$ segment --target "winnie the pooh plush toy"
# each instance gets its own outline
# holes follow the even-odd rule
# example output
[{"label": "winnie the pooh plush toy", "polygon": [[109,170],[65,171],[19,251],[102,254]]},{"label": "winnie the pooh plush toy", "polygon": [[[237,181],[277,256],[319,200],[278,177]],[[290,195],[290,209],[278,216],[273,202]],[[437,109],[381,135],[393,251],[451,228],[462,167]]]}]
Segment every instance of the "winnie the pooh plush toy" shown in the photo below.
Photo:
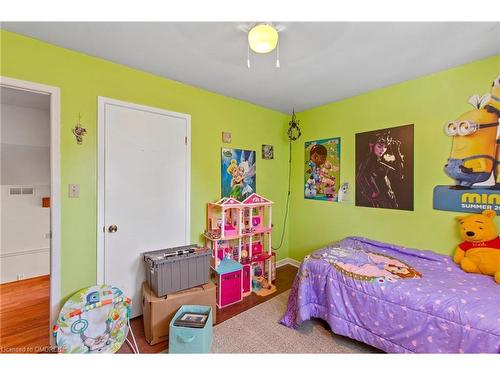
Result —
[{"label": "winnie the pooh plush toy", "polygon": [[460,224],[460,230],[463,242],[457,246],[454,256],[454,262],[460,265],[463,270],[467,272],[484,274],[493,276],[496,282],[500,285],[500,239],[493,219],[496,215],[495,211],[491,210],[485,210],[480,214],[474,214],[466,216],[456,217]]}]

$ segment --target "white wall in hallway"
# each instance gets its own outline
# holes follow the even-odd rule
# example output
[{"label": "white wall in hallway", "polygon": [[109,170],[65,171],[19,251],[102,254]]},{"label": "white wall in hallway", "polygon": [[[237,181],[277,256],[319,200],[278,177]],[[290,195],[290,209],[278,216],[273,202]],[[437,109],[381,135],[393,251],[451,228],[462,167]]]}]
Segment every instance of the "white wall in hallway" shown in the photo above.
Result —
[{"label": "white wall in hallway", "polygon": [[[0,268],[1,276],[0,283],[18,280],[19,276],[26,278],[50,274],[50,208],[42,208],[42,197],[50,197],[50,118],[48,109],[31,108],[1,103],[1,130],[0,134],[1,158],[1,188],[0,197],[1,215]],[[33,195],[10,195],[10,188],[33,188]]]}]

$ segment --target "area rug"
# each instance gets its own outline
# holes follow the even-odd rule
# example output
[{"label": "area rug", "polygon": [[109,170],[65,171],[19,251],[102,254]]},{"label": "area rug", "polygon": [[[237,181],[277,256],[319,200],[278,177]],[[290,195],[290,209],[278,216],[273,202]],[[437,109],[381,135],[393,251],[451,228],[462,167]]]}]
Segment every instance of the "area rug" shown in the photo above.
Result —
[{"label": "area rug", "polygon": [[290,329],[278,323],[285,311],[289,294],[289,290],[267,301],[215,326],[213,330],[213,336],[212,353],[340,353],[344,354],[351,353],[380,353],[380,350],[343,336],[336,335],[330,331],[327,323],[320,320],[305,321],[298,330]]}]

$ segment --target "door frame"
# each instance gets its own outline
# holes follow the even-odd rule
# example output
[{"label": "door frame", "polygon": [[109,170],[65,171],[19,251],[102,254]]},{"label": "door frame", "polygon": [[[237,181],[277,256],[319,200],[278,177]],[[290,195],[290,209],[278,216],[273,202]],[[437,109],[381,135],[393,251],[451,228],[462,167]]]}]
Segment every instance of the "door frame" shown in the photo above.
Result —
[{"label": "door frame", "polygon": [[191,194],[191,115],[171,111],[162,109],[123,101],[106,97],[98,96],[98,124],[97,141],[98,145],[97,178],[97,271],[96,276],[97,284],[103,284],[105,279],[105,212],[104,208],[105,196],[105,117],[105,105],[112,105],[154,113],[182,119],[186,121],[187,132],[186,147],[186,163],[187,167],[186,180],[186,187],[188,191],[186,195],[186,225],[185,240],[186,244],[190,243],[190,233],[191,229],[190,220]]},{"label": "door frame", "polygon": [[50,179],[51,185],[51,229],[50,252],[50,293],[49,334],[50,342],[53,343],[52,328],[52,324],[57,318],[59,314],[61,299],[61,209],[60,205],[61,197],[60,142],[60,88],[34,82],[17,79],[5,76],[0,76],[0,86],[47,95],[50,97],[50,167],[51,175]]}]

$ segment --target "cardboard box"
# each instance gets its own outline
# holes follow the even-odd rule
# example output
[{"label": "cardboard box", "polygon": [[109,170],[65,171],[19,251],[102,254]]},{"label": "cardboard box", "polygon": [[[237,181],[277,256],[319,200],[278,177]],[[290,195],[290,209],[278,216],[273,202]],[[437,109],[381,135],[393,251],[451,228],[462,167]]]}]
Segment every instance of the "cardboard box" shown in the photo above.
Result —
[{"label": "cardboard box", "polygon": [[143,317],[145,336],[147,342],[152,345],[167,340],[169,335],[169,323],[179,308],[183,305],[197,305],[212,306],[213,325],[216,323],[216,286],[212,282],[193,288],[166,295],[163,297],[157,297],[146,282],[144,281],[142,291],[142,299]]}]

